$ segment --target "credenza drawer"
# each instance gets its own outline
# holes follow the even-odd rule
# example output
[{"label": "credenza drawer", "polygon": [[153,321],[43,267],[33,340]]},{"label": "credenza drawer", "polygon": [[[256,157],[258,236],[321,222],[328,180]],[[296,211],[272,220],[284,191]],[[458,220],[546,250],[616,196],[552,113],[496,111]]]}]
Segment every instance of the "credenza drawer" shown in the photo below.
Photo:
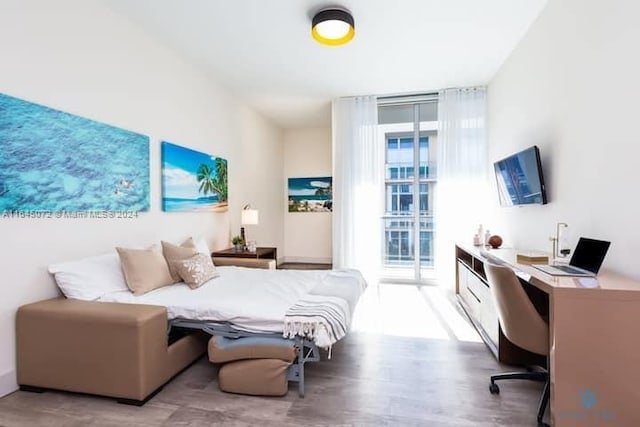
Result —
[{"label": "credenza drawer", "polygon": [[479,311],[477,313],[477,318],[480,324],[493,343],[497,345],[498,341],[498,318],[490,288],[480,279],[475,274],[470,274],[468,281],[468,285],[473,293],[478,296],[481,302]]},{"label": "credenza drawer", "polygon": [[497,313],[493,299],[490,294],[491,290],[487,288],[488,292],[487,298],[482,303],[482,308],[480,312],[479,320],[482,327],[493,343],[497,346],[499,339],[499,322]]},{"label": "credenza drawer", "polygon": [[489,290],[487,286],[473,273],[469,271],[467,281],[467,286],[474,295],[479,299],[482,304],[485,300],[490,299]]},{"label": "credenza drawer", "polygon": [[498,318],[490,291],[489,286],[473,272],[460,263],[459,266],[459,287],[460,295],[467,305],[468,314],[476,320],[487,336],[496,346],[499,338]]},{"label": "credenza drawer", "polygon": [[474,275],[470,271],[464,264],[459,262],[458,278],[459,294],[466,306],[466,310],[471,317],[476,318],[479,316],[481,307],[480,300],[473,292],[469,286],[469,278]]}]

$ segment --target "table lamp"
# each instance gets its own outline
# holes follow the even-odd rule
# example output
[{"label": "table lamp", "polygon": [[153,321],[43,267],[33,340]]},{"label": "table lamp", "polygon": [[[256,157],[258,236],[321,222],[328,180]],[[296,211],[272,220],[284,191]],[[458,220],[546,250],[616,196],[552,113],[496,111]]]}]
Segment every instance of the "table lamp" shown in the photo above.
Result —
[{"label": "table lamp", "polygon": [[257,225],[259,222],[259,215],[258,210],[252,209],[250,205],[246,204],[243,208],[241,212],[241,237],[246,246],[247,241],[245,233],[244,225]]}]

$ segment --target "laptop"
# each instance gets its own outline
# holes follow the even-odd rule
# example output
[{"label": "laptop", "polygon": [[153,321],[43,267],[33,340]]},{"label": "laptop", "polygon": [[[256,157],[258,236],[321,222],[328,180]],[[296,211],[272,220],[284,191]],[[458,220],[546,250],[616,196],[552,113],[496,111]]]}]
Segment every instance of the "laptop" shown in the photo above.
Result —
[{"label": "laptop", "polygon": [[569,265],[532,265],[537,269],[554,276],[595,277],[600,269],[611,242],[581,237],[570,260]]}]

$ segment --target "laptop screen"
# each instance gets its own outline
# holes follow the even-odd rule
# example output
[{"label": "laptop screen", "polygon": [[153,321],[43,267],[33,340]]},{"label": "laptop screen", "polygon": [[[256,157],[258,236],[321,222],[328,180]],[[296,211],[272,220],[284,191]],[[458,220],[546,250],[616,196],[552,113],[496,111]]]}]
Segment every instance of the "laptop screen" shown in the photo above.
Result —
[{"label": "laptop screen", "polygon": [[601,266],[610,245],[610,242],[581,237],[579,240],[569,264],[572,266],[578,267],[597,274]]}]

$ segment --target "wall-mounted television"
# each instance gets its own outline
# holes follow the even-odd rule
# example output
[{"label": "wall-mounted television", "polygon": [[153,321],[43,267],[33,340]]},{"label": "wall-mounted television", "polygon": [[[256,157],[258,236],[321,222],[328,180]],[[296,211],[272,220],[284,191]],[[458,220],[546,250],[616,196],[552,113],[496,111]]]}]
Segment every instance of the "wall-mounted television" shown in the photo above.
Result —
[{"label": "wall-mounted television", "polygon": [[501,206],[506,206],[540,204],[547,204],[547,199],[541,164],[539,150],[537,146],[533,146],[525,150],[519,152],[494,163],[494,166],[500,202]]}]

